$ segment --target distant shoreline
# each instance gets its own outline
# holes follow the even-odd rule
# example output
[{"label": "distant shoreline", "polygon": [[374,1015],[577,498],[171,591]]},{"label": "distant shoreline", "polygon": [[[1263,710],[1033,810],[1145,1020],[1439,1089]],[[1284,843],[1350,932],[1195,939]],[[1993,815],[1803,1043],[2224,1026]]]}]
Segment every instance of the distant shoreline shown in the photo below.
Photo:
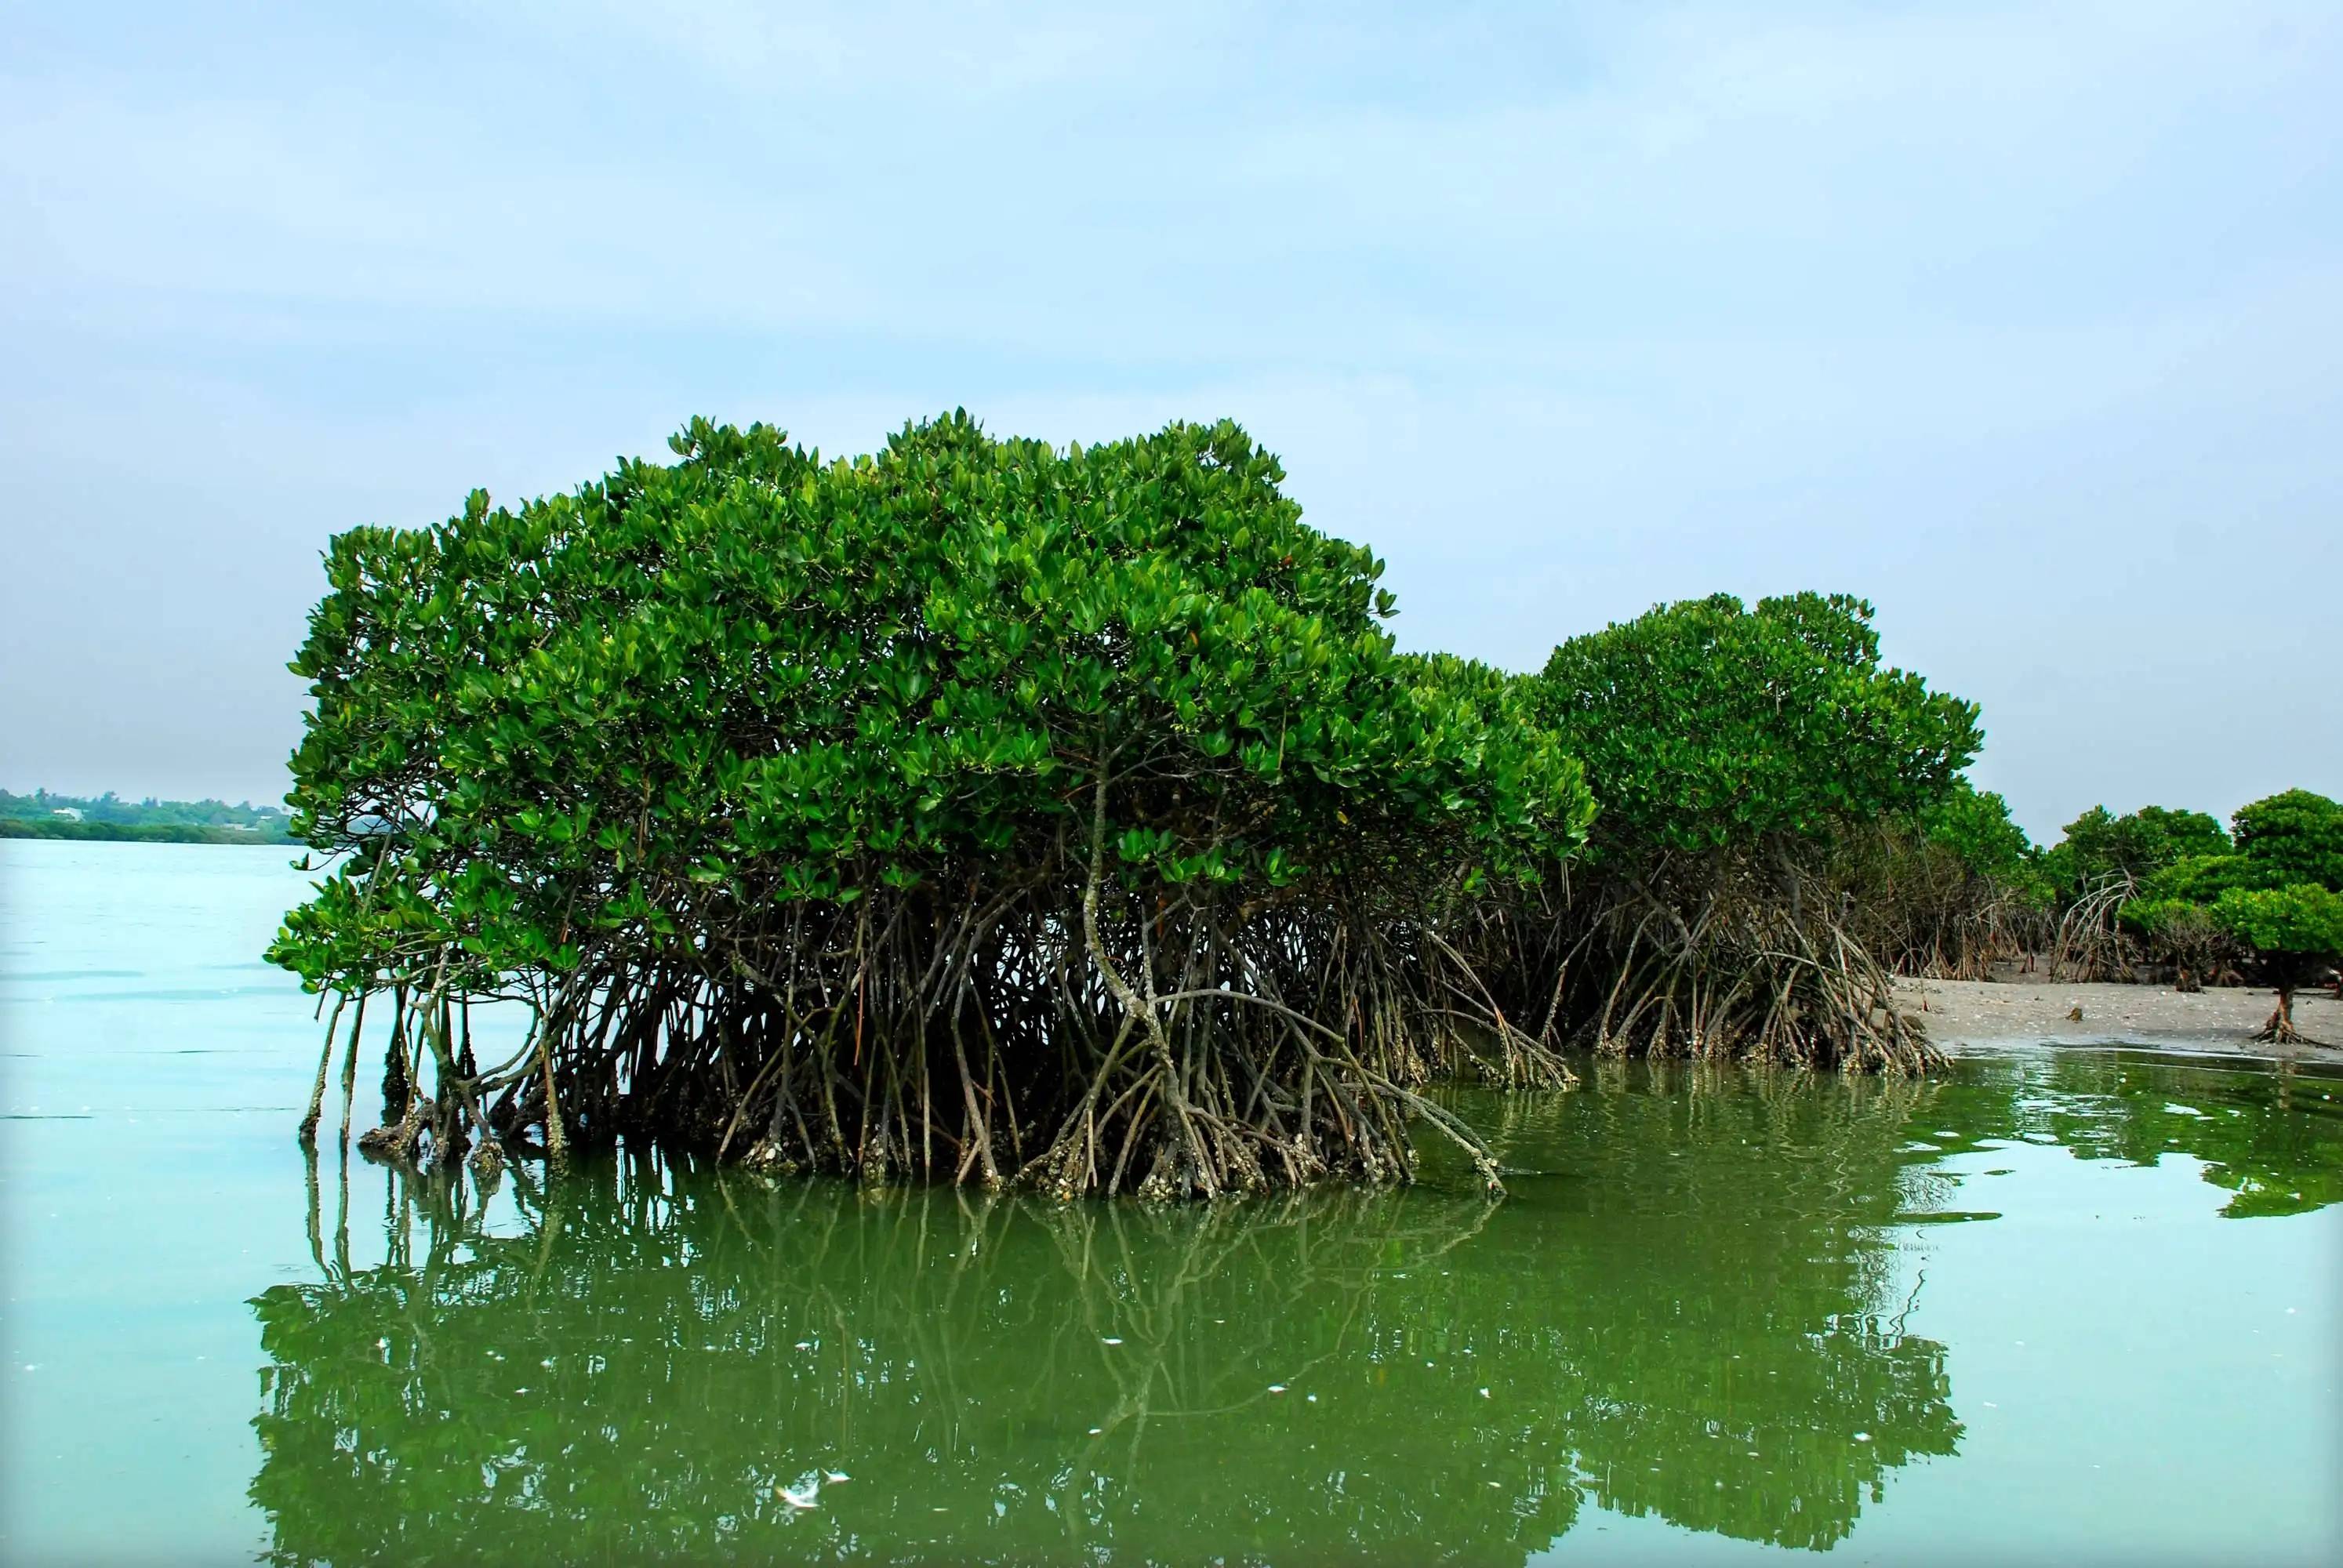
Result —
[{"label": "distant shoreline", "polygon": [[65,820],[53,821],[0,818],[0,839],[33,840],[205,844],[293,848],[296,842],[288,838],[224,827],[197,824],[131,824]]},{"label": "distant shoreline", "polygon": [[2096,1046],[2127,1043],[2235,1055],[2331,1060],[2343,1058],[2343,1006],[2322,988],[2297,990],[2294,1006],[2297,1027],[2315,1043],[2275,1045],[2255,1039],[2276,1004],[2269,987],[2215,987],[2186,994],[2161,984],[2062,982],[2029,978],[1983,981],[1897,979],[1899,1001],[1922,1016],[1936,1044],[1948,1050],[2019,1043],[2057,1046]]}]

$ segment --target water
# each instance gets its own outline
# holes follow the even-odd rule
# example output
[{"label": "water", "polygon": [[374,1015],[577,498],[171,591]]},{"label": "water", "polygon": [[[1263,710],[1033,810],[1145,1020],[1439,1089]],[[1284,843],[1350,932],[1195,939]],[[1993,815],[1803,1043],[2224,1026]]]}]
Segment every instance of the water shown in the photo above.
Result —
[{"label": "water", "polygon": [[1690,1071],[1591,1070],[1581,1091],[1534,1100],[1453,1099],[1500,1146],[1513,1196],[1492,1207],[1457,1183],[1174,1211],[761,1181],[647,1160],[602,1163],[550,1189],[518,1171],[492,1196],[327,1156],[309,1169],[290,1137],[317,1061],[311,1004],[255,957],[304,878],[259,849],[0,842],[0,1236],[5,1242],[0,1556],[10,1562],[687,1561],[1467,1563],[1728,1559],[1815,1549],[1849,1561],[2335,1561],[2343,1543],[2343,1082],[2140,1052],[2027,1053],[1974,1060],[1925,1085]]}]

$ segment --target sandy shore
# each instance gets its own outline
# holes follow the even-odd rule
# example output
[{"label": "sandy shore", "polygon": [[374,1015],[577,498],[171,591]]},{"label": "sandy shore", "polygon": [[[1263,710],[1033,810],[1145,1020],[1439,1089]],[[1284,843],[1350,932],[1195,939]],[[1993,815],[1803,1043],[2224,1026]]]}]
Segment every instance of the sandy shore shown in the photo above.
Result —
[{"label": "sandy shore", "polygon": [[[1899,980],[1897,991],[1906,1010],[1923,1014],[1934,1040],[1944,1049],[2020,1042],[2095,1045],[2123,1042],[2257,1055],[2343,1060],[2343,1050],[2335,1045],[2277,1047],[2252,1040],[2275,1008],[2274,993],[2261,987],[2221,988],[2187,995],[2156,985],[2054,983],[2027,980],[1966,981]],[[2297,993],[2294,1005],[2295,1027],[2314,1040],[2343,1043],[2343,1005],[2323,990]],[[2078,1005],[2083,1014],[2078,1021],[2067,1016]]]}]

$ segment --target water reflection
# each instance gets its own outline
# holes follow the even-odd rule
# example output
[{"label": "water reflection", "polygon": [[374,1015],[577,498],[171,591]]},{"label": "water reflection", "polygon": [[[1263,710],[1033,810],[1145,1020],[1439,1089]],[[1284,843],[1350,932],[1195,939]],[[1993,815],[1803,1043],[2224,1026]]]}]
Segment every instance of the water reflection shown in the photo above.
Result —
[{"label": "water reflection", "polygon": [[2343,1201],[2343,1080],[2330,1067],[2307,1070],[2288,1060],[2274,1070],[2213,1065],[2201,1058],[2161,1057],[2140,1051],[2066,1054],[2030,1063],[2008,1097],[2006,1121],[1993,1129],[1995,1136],[2062,1144],[2080,1156],[2153,1164],[2164,1154],[2184,1154],[2205,1162],[2204,1180],[2236,1195],[2220,1211],[2230,1218],[2272,1217],[2308,1212]]},{"label": "water reflection", "polygon": [[1704,1087],[1638,1074],[1633,1082],[1546,1101],[1474,1103],[1518,1171],[1500,1206],[1437,1192],[1339,1193],[1170,1211],[920,1190],[865,1195],[833,1183],[780,1184],[639,1159],[595,1167],[541,1190],[523,1180],[486,1210],[468,1188],[360,1169],[359,1187],[384,1194],[382,1263],[353,1268],[340,1224],[319,1221],[318,1284],[277,1286],[256,1301],[266,1357],[261,1468],[251,1487],[285,1563],[498,1558],[1517,1563],[1570,1530],[1587,1502],[1750,1540],[1825,1548],[1843,1537],[1896,1466],[1957,1445],[1943,1347],[1902,1332],[1892,1223],[1912,1198],[1905,1129],[1926,1087],[1715,1080]]}]

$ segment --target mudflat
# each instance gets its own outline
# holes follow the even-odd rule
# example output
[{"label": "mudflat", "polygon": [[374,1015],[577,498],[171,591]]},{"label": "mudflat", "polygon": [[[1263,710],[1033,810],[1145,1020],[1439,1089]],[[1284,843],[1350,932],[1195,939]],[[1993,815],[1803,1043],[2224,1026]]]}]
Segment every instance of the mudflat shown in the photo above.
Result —
[{"label": "mudflat", "polygon": [[2343,1060],[2343,1005],[2324,990],[2297,991],[2293,1012],[2296,1030],[2319,1045],[2278,1046],[2255,1040],[2276,1007],[2275,992],[2262,986],[2209,988],[2191,994],[2154,984],[2083,983],[2013,980],[1898,980],[1897,993],[1906,1010],[1922,1015],[1936,1043],[1946,1049],[2020,1042],[2083,1045],[2135,1042],[2259,1056]]}]

